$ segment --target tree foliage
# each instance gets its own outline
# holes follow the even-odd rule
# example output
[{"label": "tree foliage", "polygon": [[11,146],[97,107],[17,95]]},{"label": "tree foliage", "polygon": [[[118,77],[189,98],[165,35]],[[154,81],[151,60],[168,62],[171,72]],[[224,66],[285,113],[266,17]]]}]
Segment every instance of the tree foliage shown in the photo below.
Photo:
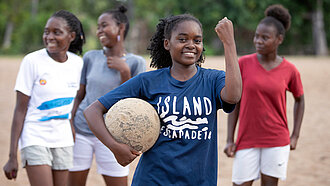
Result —
[{"label": "tree foliage", "polygon": [[[106,10],[114,8],[120,4],[126,4],[129,8],[128,16],[129,15],[131,26],[127,43],[129,49],[139,53],[147,53],[146,48],[160,18],[170,15],[189,13],[200,19],[203,25],[204,43],[207,54],[222,54],[223,50],[222,46],[215,33],[214,28],[218,21],[225,16],[233,21],[235,29],[235,36],[237,44],[237,50],[240,55],[253,52],[254,49],[252,41],[255,29],[264,15],[264,11],[269,5],[277,3],[283,4],[290,12],[292,16],[292,21],[291,28],[287,33],[285,41],[279,49],[282,54],[314,54],[311,16],[316,7],[314,0],[205,0],[201,1],[193,0],[179,0],[181,1],[167,0],[158,1],[152,0],[71,0],[49,0],[45,1],[39,0],[34,0],[37,5],[37,11],[36,15],[32,15],[32,0],[2,0],[0,3],[0,10],[3,14],[0,17],[0,43],[3,44],[7,25],[10,21],[15,25],[10,40],[10,48],[0,48],[0,53],[15,54],[26,53],[43,47],[42,38],[43,28],[48,18],[57,10],[64,9],[71,11],[79,17],[83,24],[87,38],[87,43],[84,48],[84,51],[95,48],[100,47],[95,35],[97,24],[97,19],[100,14]],[[326,31],[330,31],[330,13],[327,11],[330,7],[330,0],[323,0],[324,26]],[[326,32],[326,37],[329,44],[330,39],[330,33]]]}]

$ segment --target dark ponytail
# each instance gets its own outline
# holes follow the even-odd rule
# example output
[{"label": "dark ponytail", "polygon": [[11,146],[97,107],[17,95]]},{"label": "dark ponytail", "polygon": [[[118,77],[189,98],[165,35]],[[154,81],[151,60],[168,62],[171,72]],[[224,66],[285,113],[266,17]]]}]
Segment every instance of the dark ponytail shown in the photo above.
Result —
[{"label": "dark ponytail", "polygon": [[167,51],[164,47],[164,42],[165,36],[164,32],[166,23],[167,22],[167,18],[160,19],[160,22],[158,23],[156,32],[152,37],[150,41],[151,41],[147,49],[150,50],[150,58],[152,59],[151,62],[150,67],[158,68],[158,69],[166,67],[172,66],[172,60],[169,51]]}]

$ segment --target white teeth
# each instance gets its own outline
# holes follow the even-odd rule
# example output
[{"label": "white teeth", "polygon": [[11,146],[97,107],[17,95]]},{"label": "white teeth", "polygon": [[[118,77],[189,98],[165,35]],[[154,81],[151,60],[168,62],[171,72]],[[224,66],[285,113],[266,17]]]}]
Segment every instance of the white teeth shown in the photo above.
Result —
[{"label": "white teeth", "polygon": [[185,52],[184,55],[192,57],[196,54],[189,52]]},{"label": "white teeth", "polygon": [[48,43],[47,45],[50,47],[56,46],[56,44],[54,43]]},{"label": "white teeth", "polygon": [[106,38],[105,36],[101,36],[100,35],[99,40],[102,40]]}]

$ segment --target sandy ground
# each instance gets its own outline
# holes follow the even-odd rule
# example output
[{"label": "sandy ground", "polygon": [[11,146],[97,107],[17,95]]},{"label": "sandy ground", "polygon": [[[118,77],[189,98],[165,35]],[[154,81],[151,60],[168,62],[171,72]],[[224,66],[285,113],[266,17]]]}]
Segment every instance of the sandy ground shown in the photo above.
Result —
[{"label": "sandy ground", "polygon": [[[305,92],[305,114],[301,131],[298,147],[295,151],[291,151],[288,169],[288,177],[286,181],[279,181],[281,186],[287,185],[292,186],[330,186],[330,132],[329,128],[330,102],[328,99],[330,94],[330,57],[298,57],[288,56],[287,59],[296,65],[301,74]],[[8,159],[11,121],[13,116],[13,111],[15,104],[15,98],[16,94],[13,90],[20,62],[22,58],[18,57],[14,58],[10,57],[0,57],[0,125],[2,129],[0,132],[0,142],[1,146],[0,161],[1,169]],[[219,123],[219,174],[218,185],[231,185],[231,173],[232,159],[227,158],[222,151],[225,145],[226,123],[226,114],[219,110],[220,119]],[[1,170],[0,175],[0,185],[5,186],[14,186],[29,185],[26,171],[20,167],[16,181],[8,181]],[[96,173],[95,161],[87,180],[87,186],[104,185],[102,177]],[[222,69],[224,68],[224,61],[223,57],[208,57],[203,67]],[[287,95],[288,102],[287,106],[288,114],[289,128],[292,129],[292,121],[293,99],[290,93]],[[138,160],[135,160],[130,166],[131,172],[129,176],[129,184]],[[259,180],[253,185],[260,185]]]}]

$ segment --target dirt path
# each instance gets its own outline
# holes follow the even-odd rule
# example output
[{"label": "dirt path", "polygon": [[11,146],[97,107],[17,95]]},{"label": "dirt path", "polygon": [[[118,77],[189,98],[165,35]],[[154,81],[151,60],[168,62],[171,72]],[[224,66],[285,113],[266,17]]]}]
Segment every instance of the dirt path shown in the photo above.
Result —
[{"label": "dirt path", "polygon": [[[330,58],[298,57],[289,56],[287,59],[296,65],[301,74],[305,92],[305,115],[297,150],[291,151],[288,169],[288,179],[285,181],[280,181],[279,185],[298,186],[329,186],[330,184],[330,122],[329,118],[330,112],[330,103],[329,99],[330,93]],[[1,146],[0,163],[1,169],[8,159],[10,131],[12,117],[15,104],[15,93],[13,90],[21,58],[0,58],[0,125],[2,129],[0,132],[0,142]],[[227,186],[231,185],[231,173],[232,159],[227,158],[222,152],[225,144],[226,122],[226,115],[220,110],[219,133],[219,174],[218,185],[222,185]],[[20,167],[16,181],[8,181],[1,170],[0,175],[0,185],[7,186],[20,186],[29,185],[27,175],[25,170]],[[101,176],[96,173],[95,162],[94,162],[87,181],[87,186],[104,185]],[[208,57],[203,67],[210,68],[218,68],[223,69],[224,61],[223,57]],[[288,119],[290,128],[292,128],[292,118],[293,102],[292,95],[289,93],[287,97],[288,101]],[[131,165],[130,182],[136,165],[137,159]],[[260,185],[258,181],[253,185]]]}]

